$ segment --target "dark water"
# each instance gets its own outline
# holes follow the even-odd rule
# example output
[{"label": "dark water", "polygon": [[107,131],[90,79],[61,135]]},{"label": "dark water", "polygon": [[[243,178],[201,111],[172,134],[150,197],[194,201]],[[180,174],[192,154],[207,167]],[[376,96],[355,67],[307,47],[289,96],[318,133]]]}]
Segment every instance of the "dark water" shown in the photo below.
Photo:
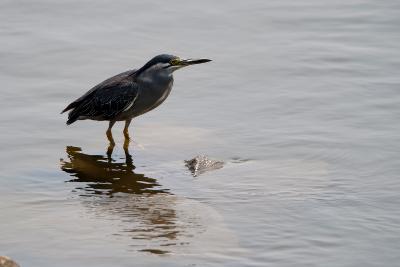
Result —
[{"label": "dark water", "polygon": [[[0,78],[1,82],[0,115],[0,253],[14,258],[23,266],[57,267],[85,266],[396,266],[400,259],[400,181],[400,104],[400,5],[398,1],[351,0],[347,1],[168,1],[5,1],[0,2]],[[111,158],[106,153],[105,123],[86,121],[66,127],[64,115],[58,115],[65,105],[105,78],[128,69],[137,67],[156,54],[167,52],[184,57],[205,57],[213,59],[212,63],[187,68],[176,73],[174,89],[167,101],[157,109],[135,120],[130,129],[135,139],[127,152],[123,150],[122,125],[115,127],[114,134],[117,144]],[[193,178],[183,162],[198,154],[205,154],[227,162],[224,168]]]}]

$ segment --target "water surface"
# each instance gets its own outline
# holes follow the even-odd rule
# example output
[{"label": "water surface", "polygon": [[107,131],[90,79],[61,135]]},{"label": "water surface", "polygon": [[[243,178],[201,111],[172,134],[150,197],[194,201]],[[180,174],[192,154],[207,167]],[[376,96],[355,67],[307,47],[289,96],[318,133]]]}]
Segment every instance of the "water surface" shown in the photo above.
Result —
[{"label": "water surface", "polygon": [[[175,1],[164,2],[152,1],[6,1],[0,2],[0,78],[2,82],[0,104],[0,253],[14,258],[23,266],[44,267],[101,266],[393,266],[399,261],[400,239],[399,183],[400,163],[400,97],[399,93],[400,77],[400,4],[396,1],[351,0],[347,1],[203,1],[199,2]],[[130,128],[134,140],[126,152],[123,148],[122,124],[113,129],[117,144],[111,157],[107,156],[106,123],[83,121],[66,127],[65,116],[58,114],[67,104],[104,79],[125,70],[138,67],[158,53],[170,53],[185,57],[210,57],[213,62],[181,70],[176,73],[173,91],[165,103],[155,110],[135,120]],[[198,154],[204,154],[227,162],[222,169],[192,177],[183,162]]]}]

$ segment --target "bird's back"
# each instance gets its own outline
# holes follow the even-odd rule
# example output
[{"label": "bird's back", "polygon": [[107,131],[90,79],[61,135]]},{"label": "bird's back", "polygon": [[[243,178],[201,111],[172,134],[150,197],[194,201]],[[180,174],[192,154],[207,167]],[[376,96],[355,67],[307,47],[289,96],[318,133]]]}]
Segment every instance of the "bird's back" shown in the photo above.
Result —
[{"label": "bird's back", "polygon": [[135,81],[135,75],[136,70],[130,70],[114,76],[106,80],[95,86],[78,99],[68,105],[61,113],[70,110],[67,123],[70,124],[79,119],[110,120],[113,119],[126,108],[126,106],[138,95],[138,87]]},{"label": "bird's back", "polygon": [[79,98],[74,101],[67,106],[61,113],[63,113],[67,111],[75,108],[97,90],[101,88],[108,87],[112,85],[122,81],[123,79],[132,75],[138,70],[135,69],[133,70],[129,70],[121,73],[109,78],[98,84],[92,88]]},{"label": "bird's back", "polygon": [[115,121],[122,120],[128,120],[145,113],[159,106],[168,96],[172,88],[173,82],[173,77],[162,72],[153,72],[143,73],[137,78],[137,70],[131,70],[119,74],[110,78],[95,86],[82,96],[67,106],[63,112],[70,110],[67,123],[70,124],[80,119],[105,120],[111,120]]}]

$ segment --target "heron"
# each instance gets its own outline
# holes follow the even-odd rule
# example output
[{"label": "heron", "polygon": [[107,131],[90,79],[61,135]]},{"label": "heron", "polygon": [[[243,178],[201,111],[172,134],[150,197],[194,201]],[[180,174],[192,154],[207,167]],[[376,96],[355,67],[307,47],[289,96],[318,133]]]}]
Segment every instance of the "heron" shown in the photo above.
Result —
[{"label": "heron", "polygon": [[79,98],[68,105],[61,113],[69,111],[67,125],[71,124],[78,120],[84,120],[109,121],[108,128],[106,134],[111,144],[115,144],[112,135],[111,129],[117,121],[125,121],[125,125],[123,131],[126,140],[129,140],[129,126],[133,118],[137,117],[154,109],[164,102],[171,92],[173,84],[173,72],[183,67],[204,63],[211,61],[210,59],[182,59],[174,55],[162,54],[154,57],[140,68],[126,71],[109,78],[95,86]]}]

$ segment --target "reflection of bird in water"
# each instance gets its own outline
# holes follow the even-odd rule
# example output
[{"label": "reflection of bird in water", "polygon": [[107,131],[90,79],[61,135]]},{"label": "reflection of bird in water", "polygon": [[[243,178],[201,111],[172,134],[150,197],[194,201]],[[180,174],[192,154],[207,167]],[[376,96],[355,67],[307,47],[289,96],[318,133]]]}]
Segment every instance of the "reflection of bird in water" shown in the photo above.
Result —
[{"label": "reflection of bird in water", "polygon": [[110,149],[108,152],[108,156],[100,155],[90,155],[82,153],[81,149],[77,147],[68,146],[66,150],[70,161],[62,161],[61,169],[75,178],[68,182],[82,182],[87,183],[87,187],[81,188],[88,194],[107,195],[112,196],[117,193],[123,193],[140,194],[147,193],[151,194],[156,193],[165,193],[169,190],[161,189],[156,179],[134,172],[135,167],[133,164],[132,158],[127,149],[125,150],[126,158],[125,162],[115,162],[111,157]]},{"label": "reflection of bird in water", "polygon": [[190,227],[190,235],[193,235],[193,230],[199,226],[195,215],[186,215],[178,220],[176,210],[177,198],[161,187],[155,178],[148,177],[143,174],[135,173],[135,167],[129,152],[125,149],[126,158],[123,163],[111,158],[111,154],[107,155],[90,155],[83,153],[80,147],[67,146],[66,151],[68,155],[68,160],[61,160],[61,169],[74,178],[66,182],[77,183],[75,190],[79,195],[83,204],[102,218],[107,218],[115,220],[115,215],[122,225],[119,234],[129,236],[141,250],[153,253],[167,253],[166,247],[178,244],[178,239],[180,245],[185,243],[185,236]]}]

